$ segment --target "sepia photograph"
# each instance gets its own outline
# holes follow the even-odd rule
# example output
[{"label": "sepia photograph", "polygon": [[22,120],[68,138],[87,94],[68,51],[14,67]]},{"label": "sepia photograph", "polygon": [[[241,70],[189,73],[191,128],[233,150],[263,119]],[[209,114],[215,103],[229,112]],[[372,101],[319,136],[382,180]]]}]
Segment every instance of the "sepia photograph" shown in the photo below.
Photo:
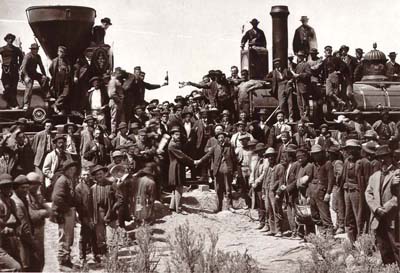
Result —
[{"label": "sepia photograph", "polygon": [[400,1],[312,0],[162,0],[0,0],[0,114],[0,272],[163,273],[400,273],[400,68],[396,59],[400,48]]}]

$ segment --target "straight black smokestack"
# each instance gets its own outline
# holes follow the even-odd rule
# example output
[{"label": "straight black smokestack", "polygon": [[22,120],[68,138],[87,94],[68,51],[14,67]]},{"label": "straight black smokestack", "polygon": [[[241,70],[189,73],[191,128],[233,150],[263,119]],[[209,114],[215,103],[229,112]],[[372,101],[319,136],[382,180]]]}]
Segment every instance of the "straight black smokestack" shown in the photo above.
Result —
[{"label": "straight black smokestack", "polygon": [[287,67],[288,49],[288,32],[287,19],[289,14],[290,14],[287,6],[272,6],[270,14],[272,18],[272,38],[273,42],[272,46],[273,54],[273,59],[280,58],[282,66],[286,68]]}]

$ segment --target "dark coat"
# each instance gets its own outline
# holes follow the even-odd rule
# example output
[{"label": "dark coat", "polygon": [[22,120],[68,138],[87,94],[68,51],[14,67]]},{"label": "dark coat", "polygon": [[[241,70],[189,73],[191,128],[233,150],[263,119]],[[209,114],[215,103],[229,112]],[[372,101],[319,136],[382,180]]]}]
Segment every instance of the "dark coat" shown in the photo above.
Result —
[{"label": "dark coat", "polygon": [[[298,196],[298,192],[296,183],[297,181],[297,174],[299,170],[300,166],[301,165],[297,163],[299,162],[293,162],[289,171],[286,169],[289,167],[286,167],[285,173],[284,183],[286,186],[286,192],[288,201],[293,204],[296,200]],[[288,171],[288,175],[286,173]]]},{"label": "dark coat", "polygon": [[75,190],[73,181],[72,181],[64,175],[61,175],[55,182],[52,194],[52,208],[53,212],[55,212],[60,215],[65,213],[72,207],[76,207],[75,194]]},{"label": "dark coat", "polygon": [[301,62],[299,63],[298,63],[295,69],[295,73],[298,74],[300,74],[298,78],[296,78],[297,90],[300,94],[308,93],[308,89],[310,82],[311,72],[311,68],[308,62]]},{"label": "dark coat", "polygon": [[302,50],[307,54],[311,48],[317,48],[317,40],[316,35],[314,29],[310,26],[304,26],[302,25],[296,29],[293,40],[293,49],[294,53],[296,53],[301,50]]},{"label": "dark coat", "polygon": [[[400,65],[397,63],[393,63],[389,61],[389,62],[386,63],[386,76],[387,76],[389,80],[394,81],[398,81],[400,78]],[[397,74],[397,76],[394,75]]]},{"label": "dark coat", "polygon": [[169,185],[177,187],[182,186],[185,181],[186,176],[185,167],[187,165],[191,167],[194,163],[193,159],[186,155],[182,150],[182,143],[177,143],[172,138],[168,146],[168,152],[170,164],[169,167]]},{"label": "dark coat", "polygon": [[[39,132],[33,137],[32,148],[35,151],[34,164],[36,167],[42,166],[44,160],[47,153],[45,152],[47,143],[46,141],[47,139],[47,132],[44,130]],[[54,144],[50,143],[50,147],[52,148]],[[52,143],[52,139],[50,136],[50,140]],[[47,152],[51,152],[49,151],[47,151]]]},{"label": "dark coat", "polygon": [[247,41],[248,43],[249,41],[249,47],[253,46],[262,47],[266,48],[266,40],[264,32],[260,29],[256,28],[257,29],[251,28],[253,29],[248,30],[242,38],[241,41],[241,45],[243,48]]},{"label": "dark coat", "polygon": [[274,97],[278,97],[278,93],[282,93],[286,91],[288,79],[289,81],[292,77],[292,75],[287,68],[286,70],[286,68],[281,71],[279,71],[275,69],[268,73],[266,80],[271,82],[272,84],[272,94]]},{"label": "dark coat", "polygon": [[[321,165],[314,163],[312,164],[313,168],[313,179],[312,183],[314,183],[319,184],[319,185],[318,189],[328,194],[331,194],[333,187],[335,183],[334,170],[331,161],[327,160]],[[310,193],[315,196],[316,196],[317,193],[313,192],[315,193]]]},{"label": "dark coat", "polygon": [[103,166],[107,164],[108,160],[107,156],[107,152],[106,148],[104,144],[100,143],[99,144],[96,151],[92,149],[96,146],[96,145],[94,141],[92,141],[87,144],[89,146],[84,148],[86,152],[83,154],[83,158],[89,161],[90,161],[96,165],[98,164]]},{"label": "dark coat", "polygon": [[9,163],[9,168],[7,169],[11,170],[11,174],[14,178],[15,177],[21,174],[25,174],[34,171],[34,153],[30,145],[26,143],[23,147],[15,148],[15,150],[12,150]]},{"label": "dark coat", "polygon": [[225,143],[224,146],[219,145],[219,144],[212,147],[210,151],[206,152],[208,153],[199,161],[202,163],[209,160],[210,159],[212,159],[212,164],[213,162],[212,169],[213,175],[215,175],[219,172],[222,160],[224,157],[229,172],[232,174],[238,169],[238,162],[237,157],[235,153],[234,147],[229,143]]}]

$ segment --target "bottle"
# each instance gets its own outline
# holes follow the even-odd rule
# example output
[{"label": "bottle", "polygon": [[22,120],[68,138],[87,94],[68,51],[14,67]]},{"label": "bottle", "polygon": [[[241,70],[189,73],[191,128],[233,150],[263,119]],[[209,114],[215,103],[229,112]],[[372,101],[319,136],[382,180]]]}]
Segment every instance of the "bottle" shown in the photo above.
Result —
[{"label": "bottle", "polygon": [[168,85],[169,84],[169,80],[168,71],[166,71],[166,75],[164,81],[165,79],[164,85]]}]

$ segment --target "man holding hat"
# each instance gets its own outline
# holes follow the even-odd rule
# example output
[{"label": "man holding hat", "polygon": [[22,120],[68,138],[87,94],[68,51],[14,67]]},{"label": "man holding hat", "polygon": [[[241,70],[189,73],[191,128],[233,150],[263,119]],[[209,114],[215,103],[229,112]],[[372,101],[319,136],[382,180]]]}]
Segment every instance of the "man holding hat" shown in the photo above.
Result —
[{"label": "man holding hat", "polygon": [[308,25],[309,18],[306,16],[301,16],[300,22],[301,20],[302,25],[296,29],[293,40],[293,52],[297,55],[299,51],[303,51],[305,55],[308,55],[310,49],[313,48],[318,48],[317,43],[316,33],[312,27]]},{"label": "man holding hat", "polygon": [[259,21],[255,18],[250,21],[251,26],[252,24],[252,29],[248,30],[242,38],[241,41],[241,49],[243,50],[246,43],[248,42],[249,48],[256,47],[266,48],[266,40],[264,32],[260,29],[258,27]]},{"label": "man holding hat", "polygon": [[70,110],[65,104],[69,97],[71,91],[72,85],[72,67],[67,57],[67,48],[64,46],[58,46],[57,54],[58,56],[51,61],[49,68],[49,72],[51,76],[50,86],[52,95],[56,100],[53,107],[54,111],[58,114],[62,112],[59,110]]},{"label": "man holding hat", "polygon": [[281,63],[281,59],[276,57],[273,61],[273,71],[269,72],[266,78],[267,81],[271,82],[272,86],[272,95],[278,98],[279,106],[280,110],[284,111],[284,115],[289,118],[290,121],[293,121],[293,115],[294,113],[292,96],[287,87],[287,83],[291,78],[291,74],[288,69],[283,67]]},{"label": "man holding hat", "polygon": [[20,241],[19,248],[20,246],[20,252],[21,264],[23,271],[32,272],[38,272],[41,266],[38,255],[39,253],[35,242],[34,235],[34,229],[31,217],[29,211],[29,204],[27,199],[27,195],[30,187],[30,182],[25,175],[20,175],[14,179],[13,187],[14,193],[11,198],[14,200],[16,207],[16,216],[20,222],[20,226],[18,230]]},{"label": "man holding hat", "polygon": [[370,228],[374,233],[378,248],[381,254],[383,265],[394,263],[400,264],[399,253],[399,247],[395,235],[395,223],[399,212],[397,207],[398,203],[396,194],[399,190],[399,171],[393,159],[392,151],[390,149],[388,145],[380,145],[376,151],[376,156],[381,162],[381,169],[373,174],[369,179],[368,185],[365,192],[366,201],[371,211]]},{"label": "man holding hat", "polygon": [[74,229],[76,221],[75,217],[77,210],[81,217],[84,212],[78,205],[76,201],[75,186],[78,173],[79,163],[72,160],[67,160],[63,162],[62,168],[62,172],[54,184],[54,189],[52,193],[52,217],[49,219],[58,224],[59,235],[58,244],[58,257],[59,265],[65,267],[70,268],[74,267],[71,260],[71,248],[73,244],[74,236]]},{"label": "man holding hat", "polygon": [[92,39],[91,46],[95,46],[104,45],[104,39],[106,34],[106,30],[112,25],[110,18],[106,17],[101,19],[101,25],[96,25],[98,26],[93,27],[92,35]]},{"label": "man holding hat", "polygon": [[3,212],[0,216],[0,267],[4,271],[15,272],[19,272],[23,269],[20,264],[20,251],[17,247],[18,243],[17,233],[17,229],[20,225],[20,221],[17,217],[16,210],[16,206],[14,200],[11,198],[13,181],[12,177],[8,174],[0,174],[0,209]]},{"label": "man holding hat", "polygon": [[30,172],[26,176],[30,184],[29,193],[28,191],[27,199],[29,206],[29,214],[32,222],[34,238],[35,247],[37,254],[38,258],[38,262],[36,267],[35,267],[37,271],[41,272],[45,264],[44,235],[45,230],[44,227],[45,223],[45,219],[51,215],[51,209],[45,202],[44,198],[40,192],[39,188],[42,184],[43,177],[38,174],[34,172]]},{"label": "man holding hat", "polygon": [[4,89],[3,97],[7,103],[7,106],[15,110],[18,106],[17,98],[17,87],[19,79],[19,69],[22,63],[24,57],[21,49],[13,45],[14,40],[16,38],[14,34],[8,33],[4,38],[6,45],[0,48],[0,54],[2,63],[1,68],[2,72],[1,79]]},{"label": "man holding hat", "polygon": [[388,54],[389,60],[386,64],[386,75],[390,81],[399,81],[400,79],[400,66],[396,61],[397,52],[391,52]]},{"label": "man holding hat", "polygon": [[314,161],[312,165],[313,167],[313,174],[312,179],[309,184],[308,188],[310,199],[310,204],[311,212],[313,220],[316,225],[321,226],[322,233],[329,234],[333,234],[333,226],[330,211],[329,203],[330,199],[330,195],[332,191],[334,183],[334,175],[332,163],[326,158],[325,151],[320,145],[316,144],[311,147],[311,154]]},{"label": "man holding hat", "polygon": [[[20,69],[21,73],[21,77],[26,85],[23,102],[23,109],[26,110],[29,108],[31,100],[32,94],[33,83],[35,80],[39,82],[41,88],[44,95],[48,96],[49,88],[49,79],[46,75],[46,72],[40,56],[38,53],[39,49],[39,45],[35,43],[30,46],[30,52],[25,55]],[[42,74],[38,73],[37,70],[38,65],[39,66]]]}]

